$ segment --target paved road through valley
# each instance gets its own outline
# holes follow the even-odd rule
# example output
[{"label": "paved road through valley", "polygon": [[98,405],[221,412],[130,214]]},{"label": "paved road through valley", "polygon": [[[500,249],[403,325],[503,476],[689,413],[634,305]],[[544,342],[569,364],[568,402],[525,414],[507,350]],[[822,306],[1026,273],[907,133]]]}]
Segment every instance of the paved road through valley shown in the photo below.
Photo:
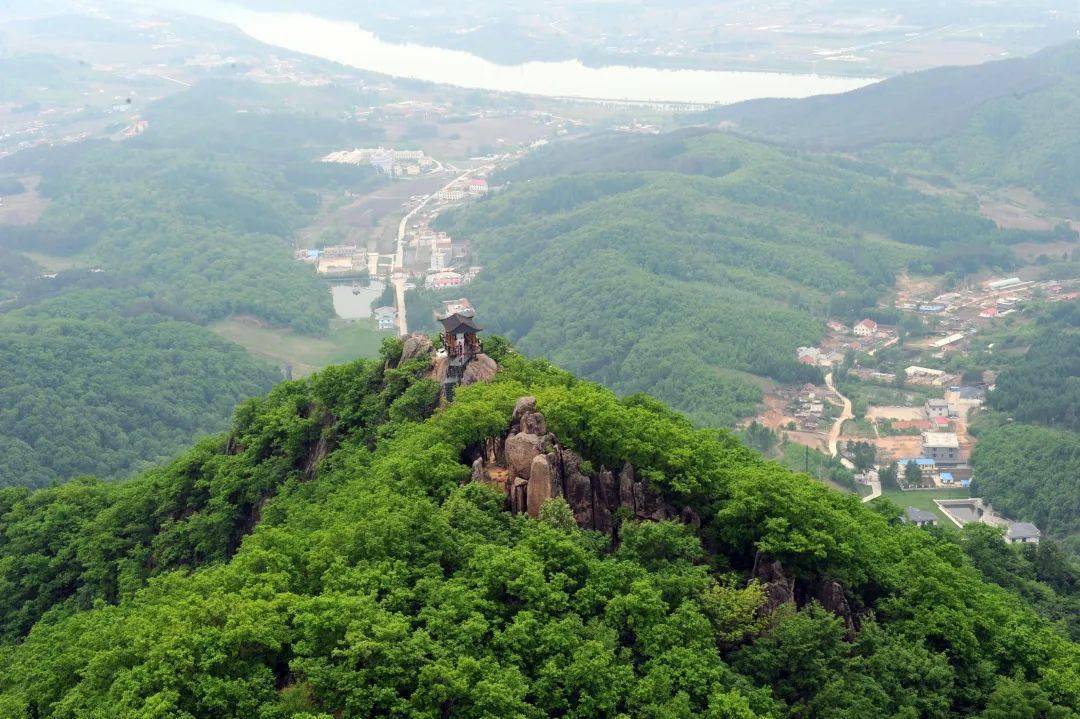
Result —
[{"label": "paved road through valley", "polygon": [[399,224],[394,264],[392,271],[392,281],[395,287],[395,291],[397,310],[397,321],[399,334],[402,338],[408,335],[408,329],[405,300],[405,287],[407,276],[404,266],[405,242],[406,231],[409,221],[435,197],[441,192],[448,189],[456,183],[462,181],[472,174],[481,170],[490,169],[490,165],[471,169],[459,175],[435,192],[428,195],[412,210],[403,217]]}]

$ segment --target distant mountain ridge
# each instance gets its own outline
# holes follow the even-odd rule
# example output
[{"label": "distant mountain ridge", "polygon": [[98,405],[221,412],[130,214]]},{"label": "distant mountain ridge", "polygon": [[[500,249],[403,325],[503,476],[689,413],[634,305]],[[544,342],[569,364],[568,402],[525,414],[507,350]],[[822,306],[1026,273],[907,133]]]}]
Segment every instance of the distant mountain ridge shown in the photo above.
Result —
[{"label": "distant mountain ridge", "polygon": [[814,96],[802,99],[760,99],[722,107],[708,113],[711,120],[731,124],[739,133],[824,150],[852,150],[886,142],[911,142],[937,139],[958,131],[985,104],[1008,97],[1019,98],[1048,88],[1063,80],[1063,74],[1080,72],[1080,40],[1048,49],[1028,58],[1014,58],[972,66],[950,66],[902,75],[846,93]]},{"label": "distant mountain ridge", "polygon": [[964,178],[992,185],[1019,184],[1060,205],[1080,205],[1080,40],[1046,49],[1028,58],[1002,60],[969,67],[945,67],[901,76],[844,94],[817,96],[800,100],[756,100],[709,111],[708,120],[736,134],[812,150],[862,152],[900,166],[955,173]]}]

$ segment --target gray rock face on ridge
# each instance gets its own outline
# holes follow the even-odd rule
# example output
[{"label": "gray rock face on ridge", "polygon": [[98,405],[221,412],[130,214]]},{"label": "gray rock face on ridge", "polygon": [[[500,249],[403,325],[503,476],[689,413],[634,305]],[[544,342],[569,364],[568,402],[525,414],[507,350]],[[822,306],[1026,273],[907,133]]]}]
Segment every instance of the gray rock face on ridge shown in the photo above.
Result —
[{"label": "gray rock face on ridge", "polygon": [[579,526],[614,536],[617,532],[615,514],[622,507],[625,515],[638,520],[657,521],[674,518],[699,527],[701,521],[689,507],[680,510],[667,504],[660,493],[637,475],[631,463],[625,463],[617,475],[606,469],[583,471],[584,460],[576,453],[561,446],[557,437],[549,432],[546,417],[538,411],[536,397],[526,396],[518,399],[513,410],[510,426],[505,436],[490,438],[485,442],[485,461],[496,464],[504,461],[508,477],[506,490],[511,511],[537,517],[545,501],[559,497],[566,499]]}]

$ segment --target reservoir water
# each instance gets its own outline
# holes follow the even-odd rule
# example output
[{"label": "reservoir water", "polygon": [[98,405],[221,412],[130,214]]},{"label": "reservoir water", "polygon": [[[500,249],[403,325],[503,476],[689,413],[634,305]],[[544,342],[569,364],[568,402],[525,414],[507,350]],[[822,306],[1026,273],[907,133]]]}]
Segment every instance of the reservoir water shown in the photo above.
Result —
[{"label": "reservoir water", "polygon": [[384,282],[377,280],[371,280],[369,287],[360,287],[358,293],[354,295],[354,289],[351,283],[335,284],[331,286],[332,298],[335,312],[341,319],[363,319],[371,317],[371,303],[381,295],[385,287]]},{"label": "reservoir water", "polygon": [[464,51],[384,41],[353,23],[327,19],[308,14],[255,11],[214,0],[190,0],[179,9],[235,25],[248,36],[267,44],[341,63],[356,68],[395,76],[478,89],[515,92],[554,97],[570,97],[615,100],[724,104],[765,97],[793,98],[848,91],[872,83],[874,79],[807,74],[676,69],[672,70],[630,66],[588,67],[576,60],[556,62],[532,62],[511,66],[499,65]]}]

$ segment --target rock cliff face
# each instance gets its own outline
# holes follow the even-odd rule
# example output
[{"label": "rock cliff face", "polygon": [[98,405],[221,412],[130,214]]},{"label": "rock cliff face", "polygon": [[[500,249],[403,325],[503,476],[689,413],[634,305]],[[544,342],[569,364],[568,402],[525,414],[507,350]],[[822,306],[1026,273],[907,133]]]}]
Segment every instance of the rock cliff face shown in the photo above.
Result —
[{"label": "rock cliff face", "polygon": [[489,438],[484,447],[472,460],[473,481],[481,481],[504,490],[510,512],[537,516],[546,501],[561,497],[567,501],[579,526],[609,534],[617,542],[618,518],[655,521],[677,519],[696,526],[701,522],[690,507],[679,509],[667,503],[658,491],[636,475],[634,467],[626,462],[616,474],[603,467],[593,471],[576,452],[563,446],[555,435],[548,431],[546,418],[538,411],[535,397],[521,397],[515,406],[510,425],[505,435]]}]

